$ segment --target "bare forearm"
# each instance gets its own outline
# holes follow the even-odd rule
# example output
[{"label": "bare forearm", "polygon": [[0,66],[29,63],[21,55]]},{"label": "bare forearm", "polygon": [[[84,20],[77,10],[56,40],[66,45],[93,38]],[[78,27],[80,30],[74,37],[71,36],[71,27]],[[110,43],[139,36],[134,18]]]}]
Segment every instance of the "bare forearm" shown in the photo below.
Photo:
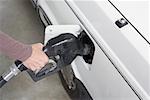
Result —
[{"label": "bare forearm", "polygon": [[32,47],[29,45],[24,44],[17,41],[5,34],[1,32],[0,33],[0,52],[1,52],[5,54],[11,58],[19,60],[24,61],[31,56],[32,51]]}]

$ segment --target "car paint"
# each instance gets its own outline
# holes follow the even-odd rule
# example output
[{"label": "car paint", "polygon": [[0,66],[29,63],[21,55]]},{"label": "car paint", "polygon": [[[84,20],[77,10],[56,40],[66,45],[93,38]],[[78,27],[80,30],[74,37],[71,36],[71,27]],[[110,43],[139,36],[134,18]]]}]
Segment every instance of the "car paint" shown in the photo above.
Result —
[{"label": "car paint", "polygon": [[125,15],[128,19],[138,30],[144,37],[145,38],[150,42],[149,25],[148,20],[149,22],[149,14],[148,16],[149,12],[148,14],[149,6],[149,1],[147,0],[143,1],[139,0],[135,1],[137,2],[133,1],[117,1],[111,0],[112,3]]},{"label": "car paint", "polygon": [[114,24],[115,21],[123,17],[108,1],[99,2],[95,0],[96,1],[88,1],[80,2],[82,1],[66,0],[39,0],[38,5],[42,7],[48,17],[54,25],[73,24],[80,24],[84,30],[86,30],[87,34],[90,36],[94,43],[96,48],[94,59],[92,65],[86,64],[81,57],[77,57],[77,58],[72,64],[73,69],[77,78],[81,80],[93,98],[93,99],[98,100],[102,99],[109,100],[124,100],[122,99],[131,100],[136,100],[140,99],[149,100],[149,56],[147,55],[149,52],[149,44],[139,35],[137,35],[137,31],[129,24],[124,27],[120,29]]}]

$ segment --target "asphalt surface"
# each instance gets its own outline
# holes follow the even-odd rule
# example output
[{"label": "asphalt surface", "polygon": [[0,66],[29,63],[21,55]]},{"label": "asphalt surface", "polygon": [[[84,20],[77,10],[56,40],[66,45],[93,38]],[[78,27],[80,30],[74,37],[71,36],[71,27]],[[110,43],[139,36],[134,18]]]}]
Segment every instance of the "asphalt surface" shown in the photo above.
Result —
[{"label": "asphalt surface", "polygon": [[[31,44],[39,42],[43,42],[44,34],[44,28],[38,17],[38,16],[30,1],[31,0],[0,0],[0,30],[4,32],[19,41],[24,43]],[[8,82],[5,86],[0,89],[0,100],[70,100],[70,99],[62,86],[59,78],[57,74],[54,75],[46,78],[36,83],[32,81],[32,80],[26,72],[23,72]],[[6,70],[8,69],[8,66],[12,64],[14,60],[11,59],[2,54],[0,54],[0,74],[1,74]]]}]

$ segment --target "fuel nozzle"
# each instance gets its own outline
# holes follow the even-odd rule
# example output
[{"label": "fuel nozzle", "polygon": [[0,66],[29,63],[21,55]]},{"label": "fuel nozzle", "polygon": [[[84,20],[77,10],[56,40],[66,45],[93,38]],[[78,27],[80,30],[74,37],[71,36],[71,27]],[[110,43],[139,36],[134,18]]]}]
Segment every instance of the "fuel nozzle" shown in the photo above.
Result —
[{"label": "fuel nozzle", "polygon": [[[79,56],[83,57],[83,58],[87,64],[92,64],[92,60],[94,55],[95,48],[93,43],[86,33],[86,32],[80,29],[82,28],[78,25],[64,26],[65,25],[61,26],[58,25],[54,26],[49,26],[45,29],[48,30],[48,34],[50,32],[52,33],[48,35],[50,36],[49,40],[46,43],[43,49],[43,50],[45,53],[49,58],[49,62],[46,66],[39,70],[33,71],[24,66],[21,61],[15,61],[15,63],[10,66],[8,71],[5,72],[0,78],[0,88],[8,81],[12,78],[17,75],[21,72],[26,70],[34,81],[38,81],[48,76],[58,72],[59,71],[65,67],[71,64],[77,56]],[[46,32],[47,34],[47,31]]]},{"label": "fuel nozzle", "polygon": [[48,76],[58,72],[59,71],[65,67],[69,65],[74,61],[77,56],[79,56],[83,57],[83,58],[87,64],[92,64],[92,60],[94,55],[95,48],[93,43],[91,39],[89,37],[84,30],[83,31],[79,25],[58,25],[54,25],[52,26],[48,26],[46,29],[45,36],[46,36],[45,40],[48,37],[49,40],[45,42],[46,44],[44,48],[44,51],[49,58],[50,59],[50,63],[39,71],[38,71],[35,73],[30,70],[28,72],[31,77],[34,81],[38,81]]},{"label": "fuel nozzle", "polygon": [[[36,72],[28,71],[33,80],[37,81],[38,80],[43,78],[49,75],[53,74],[57,72],[63,68],[71,64],[74,59],[78,56],[88,55],[87,54],[89,49],[88,48],[89,46],[83,46],[85,45],[79,42],[81,41],[77,37],[72,34],[68,33],[63,33],[65,34],[62,34],[49,40],[46,45],[44,50],[46,54],[49,58],[49,64],[41,69],[41,70]],[[85,48],[85,47],[86,47],[86,51]]]}]

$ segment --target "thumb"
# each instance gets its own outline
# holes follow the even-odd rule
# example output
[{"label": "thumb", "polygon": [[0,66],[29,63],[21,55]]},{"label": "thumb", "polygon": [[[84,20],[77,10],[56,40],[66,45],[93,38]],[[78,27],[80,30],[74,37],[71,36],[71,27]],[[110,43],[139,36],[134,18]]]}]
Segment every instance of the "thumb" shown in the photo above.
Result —
[{"label": "thumb", "polygon": [[42,43],[39,43],[37,44],[39,49],[42,50],[44,46]]}]

